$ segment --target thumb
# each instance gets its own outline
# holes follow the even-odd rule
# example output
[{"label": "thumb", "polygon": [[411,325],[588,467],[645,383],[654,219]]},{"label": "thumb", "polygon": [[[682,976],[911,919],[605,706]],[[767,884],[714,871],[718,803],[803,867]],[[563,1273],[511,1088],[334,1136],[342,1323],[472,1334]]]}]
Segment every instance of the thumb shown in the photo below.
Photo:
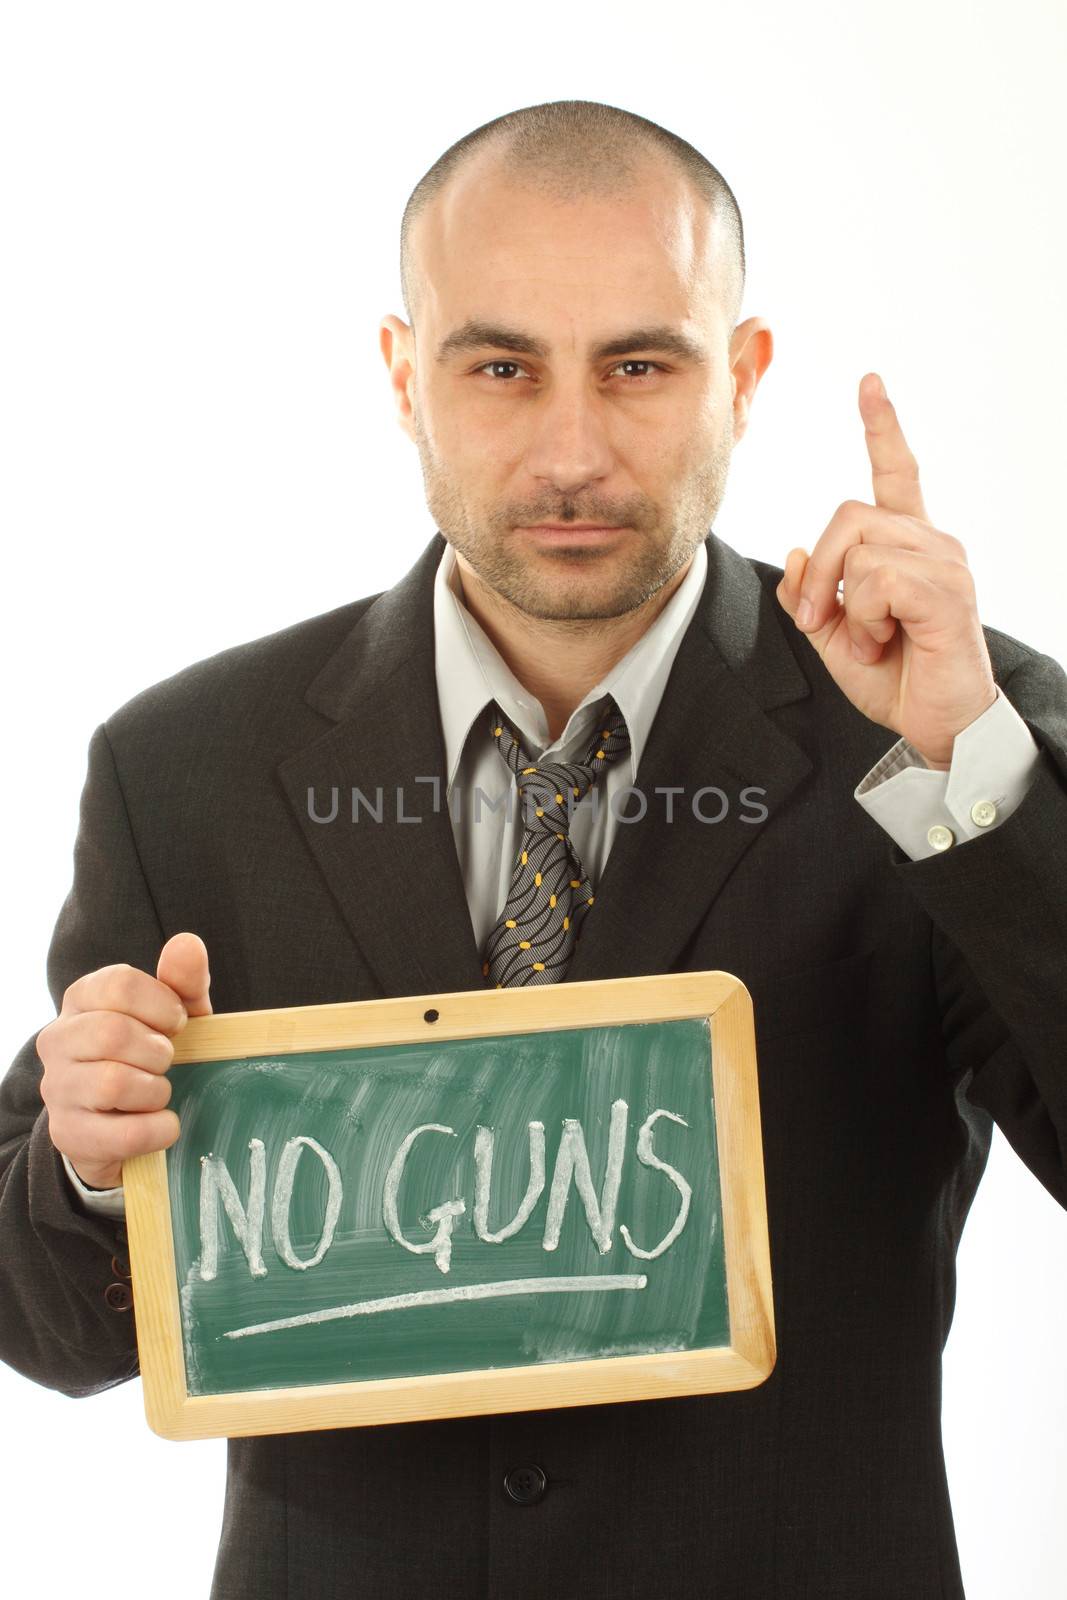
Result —
[{"label": "thumb", "polygon": [[776,595],[781,605],[821,658],[839,622],[839,607],[836,607],[822,627],[814,631],[802,626],[797,619],[801,596],[801,588],[809,557],[808,552],[802,547],[796,547],[789,552],[783,573],[776,590]]},{"label": "thumb", "polygon": [[157,965],[157,979],[175,991],[183,1003],[189,1016],[211,1015],[212,1007],[208,993],[210,978],[206,945],[198,935],[190,932],[181,932],[172,936],[162,948]]}]

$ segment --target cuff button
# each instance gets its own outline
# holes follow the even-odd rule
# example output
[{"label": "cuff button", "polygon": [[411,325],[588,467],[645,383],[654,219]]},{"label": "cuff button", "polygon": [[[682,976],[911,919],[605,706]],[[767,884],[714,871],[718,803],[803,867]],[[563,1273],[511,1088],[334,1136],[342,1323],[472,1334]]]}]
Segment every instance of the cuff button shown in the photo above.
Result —
[{"label": "cuff button", "polygon": [[109,1284],[104,1292],[104,1298],[107,1304],[112,1310],[120,1312],[129,1310],[132,1304],[132,1292],[126,1283],[114,1282]]},{"label": "cuff button", "polygon": [[927,831],[927,841],[935,851],[945,851],[954,843],[954,832],[949,828],[940,824],[936,824]]}]

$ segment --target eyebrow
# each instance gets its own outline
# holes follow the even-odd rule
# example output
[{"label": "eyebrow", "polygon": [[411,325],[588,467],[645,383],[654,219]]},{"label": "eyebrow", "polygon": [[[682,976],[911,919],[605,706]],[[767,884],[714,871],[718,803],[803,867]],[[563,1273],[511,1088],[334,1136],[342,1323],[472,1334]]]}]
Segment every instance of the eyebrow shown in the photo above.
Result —
[{"label": "eyebrow", "polygon": [[[477,319],[470,319],[447,335],[441,342],[436,353],[437,363],[445,363],[457,354],[491,348],[548,359],[550,346],[533,335],[520,330]],[[707,352],[701,344],[669,324],[640,327],[589,347],[588,355],[591,362],[628,355],[640,350],[653,350],[669,354],[683,361],[701,364],[707,360]]]}]

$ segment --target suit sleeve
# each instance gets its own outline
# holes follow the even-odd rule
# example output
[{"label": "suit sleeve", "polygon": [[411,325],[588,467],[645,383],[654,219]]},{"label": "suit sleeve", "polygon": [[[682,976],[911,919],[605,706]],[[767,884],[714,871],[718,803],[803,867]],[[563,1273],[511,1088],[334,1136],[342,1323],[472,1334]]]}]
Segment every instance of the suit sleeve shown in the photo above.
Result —
[{"label": "suit sleeve", "polygon": [[920,901],[933,924],[932,956],[947,1051],[966,1099],[992,1116],[1018,1154],[1063,1207],[1067,1207],[1067,675],[1053,658],[1028,650],[1003,686],[1041,749],[1029,788],[1013,813],[996,828],[926,859],[911,860],[895,846],[892,866]]},{"label": "suit sleeve", "polygon": [[[134,1376],[138,1370],[133,1313],[130,1304],[125,1231],[122,1219],[89,1214],[80,1202],[51,1139],[39,1087],[42,1071],[35,1035],[24,1044],[0,1083],[0,1358],[30,1379],[74,1397],[96,1393]],[[74,851],[73,882],[58,916],[47,955],[48,986],[58,1015],[66,988],[81,975],[119,961],[153,973],[163,939],[159,921],[141,866],[104,724],[91,737]]]}]

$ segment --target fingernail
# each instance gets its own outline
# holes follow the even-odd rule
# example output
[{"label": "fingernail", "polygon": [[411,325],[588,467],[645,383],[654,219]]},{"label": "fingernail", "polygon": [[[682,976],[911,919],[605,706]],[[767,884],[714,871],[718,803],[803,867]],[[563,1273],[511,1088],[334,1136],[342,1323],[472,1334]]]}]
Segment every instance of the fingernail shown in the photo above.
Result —
[{"label": "fingernail", "polygon": [[811,600],[805,597],[800,602],[796,616],[796,621],[799,627],[804,628],[810,625],[814,614],[814,610]]}]

